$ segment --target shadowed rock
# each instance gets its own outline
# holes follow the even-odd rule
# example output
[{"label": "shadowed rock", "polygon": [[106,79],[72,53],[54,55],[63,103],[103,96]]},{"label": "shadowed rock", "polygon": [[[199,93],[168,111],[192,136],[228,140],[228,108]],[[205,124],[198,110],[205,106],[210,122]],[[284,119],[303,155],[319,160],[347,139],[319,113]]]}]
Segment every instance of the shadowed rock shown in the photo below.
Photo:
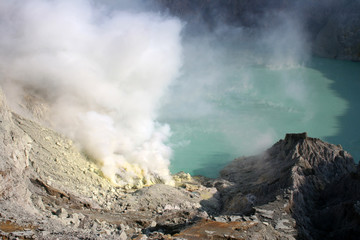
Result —
[{"label": "shadowed rock", "polygon": [[221,171],[221,178],[233,184],[221,190],[223,202],[222,214],[242,214],[249,215],[254,214],[280,231],[291,232],[299,239],[334,239],[341,234],[348,239],[356,239],[360,231],[355,225],[360,223],[359,215],[355,211],[354,206],[360,196],[360,183],[356,166],[351,155],[338,146],[324,142],[319,139],[307,137],[306,133],[299,134],[287,134],[284,140],[281,140],[263,154],[256,156],[236,159]]}]

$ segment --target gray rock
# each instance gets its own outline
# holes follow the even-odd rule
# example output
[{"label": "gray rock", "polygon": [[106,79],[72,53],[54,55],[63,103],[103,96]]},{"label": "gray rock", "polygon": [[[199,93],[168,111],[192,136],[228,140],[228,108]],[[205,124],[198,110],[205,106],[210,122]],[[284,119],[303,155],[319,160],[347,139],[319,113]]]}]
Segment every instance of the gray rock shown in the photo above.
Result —
[{"label": "gray rock", "polygon": [[240,216],[231,215],[230,217],[229,215],[229,220],[232,221],[237,221],[242,219],[242,217]]},{"label": "gray rock", "polygon": [[150,227],[155,227],[157,225],[156,221],[152,221],[150,224]]},{"label": "gray rock", "polygon": [[287,230],[291,230],[293,228],[290,225],[290,224],[289,220],[285,219],[281,219],[278,221],[277,222],[275,226],[275,229]]},{"label": "gray rock", "polygon": [[61,208],[57,210],[55,214],[60,218],[67,218],[68,216],[68,212],[63,208]]},{"label": "gray rock", "polygon": [[259,213],[262,217],[270,219],[273,219],[274,211],[272,210],[268,210],[257,208],[255,208],[257,213]]},{"label": "gray rock", "polygon": [[228,220],[226,216],[217,216],[219,217],[214,217],[214,220],[218,222],[227,222]]}]

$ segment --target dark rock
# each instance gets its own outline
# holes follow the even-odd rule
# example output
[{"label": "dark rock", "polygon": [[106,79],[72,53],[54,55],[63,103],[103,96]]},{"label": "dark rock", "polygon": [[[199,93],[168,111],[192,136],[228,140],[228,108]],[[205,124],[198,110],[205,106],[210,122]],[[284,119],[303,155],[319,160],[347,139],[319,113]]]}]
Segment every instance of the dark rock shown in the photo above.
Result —
[{"label": "dark rock", "polygon": [[240,27],[247,30],[251,33],[258,29],[272,27],[276,24],[276,20],[278,16],[284,13],[290,15],[289,20],[295,20],[303,27],[307,40],[311,46],[313,54],[318,56],[332,58],[360,61],[360,2],[349,0],[335,0],[322,1],[300,0],[291,1],[275,0],[230,0],[226,1],[188,0],[177,1],[165,0],[153,0],[161,9],[181,18],[189,23],[187,25],[191,33],[198,33],[199,26],[204,26],[211,31],[224,24]]},{"label": "dark rock", "polygon": [[300,133],[296,134],[297,133],[292,133],[286,134],[285,138],[285,142],[296,141],[301,140],[305,140],[307,138],[307,134],[305,131],[304,133]]},{"label": "dark rock", "polygon": [[[226,188],[219,188],[223,203],[223,214],[245,214],[249,207],[253,208],[258,218],[270,224],[278,231],[289,234],[300,239],[337,239],[341,236],[345,239],[355,239],[360,233],[360,218],[356,211],[360,197],[360,179],[359,170],[356,166],[351,155],[338,146],[324,142],[319,139],[307,137],[306,133],[299,134],[287,134],[284,140],[281,140],[263,154],[256,156],[236,159],[221,171],[221,178],[234,183]],[[244,196],[248,196],[250,193],[256,201],[244,203]]]}]

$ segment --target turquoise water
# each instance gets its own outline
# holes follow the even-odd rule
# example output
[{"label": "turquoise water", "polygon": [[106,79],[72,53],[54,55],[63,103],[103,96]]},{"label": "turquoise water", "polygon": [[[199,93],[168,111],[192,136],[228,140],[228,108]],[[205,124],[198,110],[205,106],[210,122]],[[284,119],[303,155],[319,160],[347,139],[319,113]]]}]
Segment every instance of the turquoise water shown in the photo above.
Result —
[{"label": "turquoise water", "polygon": [[303,65],[274,67],[257,64],[245,64],[241,62],[232,61],[199,69],[186,67],[180,79],[171,89],[168,97],[161,111],[160,120],[169,124],[172,130],[172,136],[169,143],[174,152],[171,162],[171,172],[185,171],[195,175],[200,174],[211,177],[216,177],[221,168],[236,157],[255,154],[269,147],[290,132],[307,132],[310,137],[317,137],[335,144],[340,144],[358,160],[360,155],[360,63],[314,58]]}]

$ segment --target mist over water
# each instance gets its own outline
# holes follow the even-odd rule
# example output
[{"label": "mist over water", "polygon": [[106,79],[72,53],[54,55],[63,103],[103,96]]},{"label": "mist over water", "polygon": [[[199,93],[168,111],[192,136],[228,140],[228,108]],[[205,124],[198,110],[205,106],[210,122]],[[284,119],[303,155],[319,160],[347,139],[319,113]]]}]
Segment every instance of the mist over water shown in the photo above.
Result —
[{"label": "mist over water", "polygon": [[[205,33],[201,36],[192,33],[185,37],[184,52],[184,65],[181,76],[171,87],[168,100],[161,111],[161,120],[168,123],[171,127],[173,134],[170,140],[174,153],[170,168],[173,173],[183,170],[195,175],[199,174],[216,178],[220,169],[236,157],[257,154],[269,147],[288,133],[306,131],[312,137],[317,137],[335,144],[342,144],[344,148],[354,155],[356,162],[360,155],[358,144],[360,133],[355,124],[360,118],[356,107],[360,101],[353,89],[359,89],[360,64],[356,63],[312,58],[307,34],[303,27],[300,14],[297,19],[287,11],[275,16],[266,17],[260,21],[276,23],[270,27],[251,29],[221,25],[210,34]],[[352,130],[343,124],[351,118]],[[349,97],[345,92],[353,92]]]},{"label": "mist over water", "polygon": [[[70,138],[89,156],[97,162],[106,176],[119,185],[147,184],[158,181],[171,182],[169,167],[172,173],[183,171],[215,177],[222,166],[238,156],[254,154],[266,149],[288,132],[308,132],[310,136],[328,139],[332,142],[343,144],[345,149],[360,155],[360,150],[353,147],[359,142],[359,130],[352,131],[347,125],[353,125],[360,119],[356,111],[359,100],[354,90],[358,84],[355,79],[360,76],[358,64],[311,58],[309,40],[301,13],[294,10],[269,11],[256,21],[256,28],[231,26],[220,22],[210,29],[202,22],[193,25],[152,7],[151,1],[32,0],[24,1],[0,1],[0,83],[13,109],[28,116],[37,115],[28,106],[32,104],[48,107],[39,112],[41,120]],[[350,88],[352,93],[350,98],[346,93]]]},{"label": "mist over water", "polygon": [[[176,172],[182,170],[215,178],[221,168],[236,157],[256,154],[269,147],[288,133],[306,131],[312,137],[317,137],[335,144],[340,144],[358,160],[360,156],[359,151],[360,130],[356,124],[360,119],[359,110],[360,97],[354,92],[359,89],[360,64],[326,59],[312,58],[303,66],[279,69],[273,69],[263,65],[239,66],[236,62],[221,69],[221,84],[212,88],[207,88],[206,93],[201,103],[194,101],[188,104],[188,113],[180,117],[172,117],[174,113],[169,114],[169,108],[173,109],[173,101],[166,105],[163,114],[164,121],[170,123],[173,133],[171,139],[174,157],[171,163],[171,171]],[[183,95],[177,86],[173,88],[173,95],[176,103],[176,94]]]}]

